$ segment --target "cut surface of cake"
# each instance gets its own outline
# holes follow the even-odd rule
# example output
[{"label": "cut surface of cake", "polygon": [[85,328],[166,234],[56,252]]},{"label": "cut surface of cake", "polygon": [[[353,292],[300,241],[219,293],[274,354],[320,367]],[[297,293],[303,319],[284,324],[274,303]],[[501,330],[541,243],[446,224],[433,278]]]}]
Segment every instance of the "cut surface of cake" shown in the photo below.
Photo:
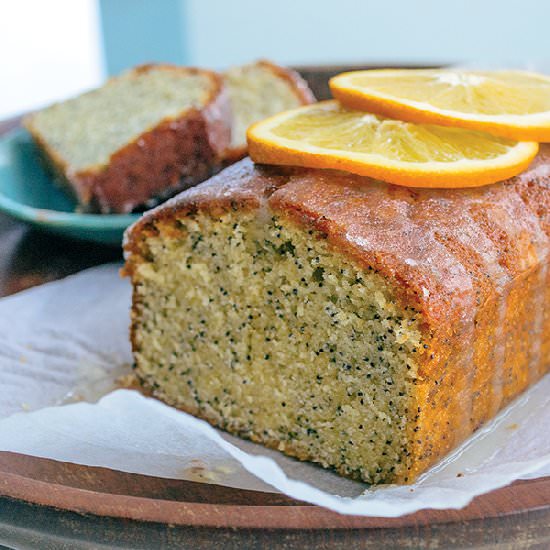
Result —
[{"label": "cut surface of cake", "polygon": [[143,65],[111,79],[102,87],[70,100],[55,104],[26,118],[25,125],[39,146],[51,169],[75,196],[82,210],[106,213],[124,213],[149,202],[172,195],[177,191],[204,180],[220,169],[222,152],[230,145],[231,118],[228,98],[221,77],[212,71],[167,65]]},{"label": "cut surface of cake", "polygon": [[550,369],[550,147],[542,145],[539,155],[527,172],[501,183],[477,189],[438,190],[402,188],[341,172],[256,166],[247,158],[145,215],[125,236],[126,271],[133,281],[132,340],[136,372],[142,383],[161,399],[230,432],[369,483],[408,483],[442,458]]},{"label": "cut surface of cake", "polygon": [[298,73],[290,69],[282,67],[266,60],[261,60],[254,63],[230,68],[224,74],[224,79],[230,98],[232,114],[232,129],[231,144],[225,155],[230,160],[237,160],[245,156],[247,151],[246,132],[250,125],[274,114],[306,104],[313,103],[315,99],[307,84]]}]

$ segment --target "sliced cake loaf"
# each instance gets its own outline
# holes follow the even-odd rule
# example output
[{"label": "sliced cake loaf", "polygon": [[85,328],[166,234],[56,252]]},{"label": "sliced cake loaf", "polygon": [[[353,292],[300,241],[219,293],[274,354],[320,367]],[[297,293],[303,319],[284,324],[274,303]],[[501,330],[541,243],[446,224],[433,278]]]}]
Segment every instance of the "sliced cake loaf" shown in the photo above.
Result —
[{"label": "sliced cake loaf", "polygon": [[307,84],[297,72],[277,65],[267,60],[261,60],[251,64],[231,68],[224,73],[224,78],[229,94],[233,116],[231,146],[226,152],[227,161],[235,161],[245,156],[247,152],[246,131],[252,124],[277,113],[306,104],[313,103],[315,99]]},{"label": "sliced cake loaf", "polygon": [[231,69],[222,76],[210,71],[167,65],[147,65],[138,67],[110,80],[103,87],[28,116],[25,123],[41,150],[49,168],[75,197],[82,211],[108,213],[126,213],[138,207],[150,206],[206,179],[221,168],[245,156],[247,151],[245,133],[249,125],[267,116],[314,100],[312,93],[297,73],[266,61]]},{"label": "sliced cake loaf", "polygon": [[106,213],[122,213],[172,195],[177,191],[204,180],[220,169],[222,154],[230,144],[231,118],[228,98],[221,77],[212,71],[166,65],[147,65],[138,67],[110,80],[102,87],[70,100],[53,105],[26,118],[25,125],[41,149],[50,167],[75,195],[82,210]]},{"label": "sliced cake loaf", "polygon": [[339,172],[258,167],[246,159],[147,214],[127,232],[125,269],[133,281],[132,340],[137,377],[159,398],[231,432],[370,483],[410,482],[457,445],[550,369],[550,191],[547,168],[550,161],[550,147],[544,147],[528,172],[502,183],[477,189],[435,190],[402,188]]}]

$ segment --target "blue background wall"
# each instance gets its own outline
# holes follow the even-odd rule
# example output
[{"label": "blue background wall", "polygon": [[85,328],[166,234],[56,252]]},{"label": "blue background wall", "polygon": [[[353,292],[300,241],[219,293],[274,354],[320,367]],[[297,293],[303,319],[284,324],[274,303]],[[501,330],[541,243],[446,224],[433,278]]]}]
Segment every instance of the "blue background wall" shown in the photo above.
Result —
[{"label": "blue background wall", "polygon": [[511,65],[550,70],[550,0],[174,0],[7,0],[0,3],[0,118],[43,105],[100,84],[107,74],[114,74],[127,67],[149,61],[164,61],[218,68],[266,56],[284,64],[385,63],[443,63],[479,61],[492,66]]}]

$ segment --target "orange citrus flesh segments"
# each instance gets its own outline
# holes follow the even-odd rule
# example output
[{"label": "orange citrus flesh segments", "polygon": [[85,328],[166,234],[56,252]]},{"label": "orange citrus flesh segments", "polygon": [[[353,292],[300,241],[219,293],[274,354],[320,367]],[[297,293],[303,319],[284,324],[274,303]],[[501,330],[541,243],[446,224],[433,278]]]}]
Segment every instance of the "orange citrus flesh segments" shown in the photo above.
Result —
[{"label": "orange citrus flesh segments", "polygon": [[482,186],[509,178],[525,170],[538,151],[538,143],[518,142],[476,131],[431,125],[421,125],[390,119],[360,111],[348,110],[333,100],[319,103],[280,113],[250,127],[247,136],[250,156],[255,162],[262,163],[342,170],[400,185],[414,187],[453,188]]},{"label": "orange citrus flesh segments", "polygon": [[411,122],[444,125],[482,131],[520,141],[550,142],[550,76],[520,71],[480,71],[411,69],[397,70],[359,70],[340,74],[330,80],[330,86],[333,96],[349,108],[361,110]]}]

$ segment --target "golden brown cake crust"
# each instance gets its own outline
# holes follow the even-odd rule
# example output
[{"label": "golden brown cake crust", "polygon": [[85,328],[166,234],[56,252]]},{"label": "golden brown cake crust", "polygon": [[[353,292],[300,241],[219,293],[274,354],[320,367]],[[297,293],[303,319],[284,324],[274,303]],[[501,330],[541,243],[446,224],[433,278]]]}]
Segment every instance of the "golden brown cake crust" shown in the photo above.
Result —
[{"label": "golden brown cake crust", "polygon": [[142,259],[146,237],[160,230],[169,232],[176,218],[201,209],[215,214],[225,210],[268,207],[275,214],[324,233],[334,249],[386,278],[397,290],[400,301],[417,309],[424,320],[424,349],[418,350],[419,376],[414,388],[417,408],[410,416],[413,468],[404,482],[410,481],[450,451],[550,369],[550,146],[543,145],[537,158],[525,173],[501,183],[477,189],[441,190],[403,188],[336,171],[286,169],[256,166],[247,158],[201,185],[182,194],[145,216],[129,230],[125,247],[127,259],[126,274],[131,274]]},{"label": "golden brown cake crust", "polygon": [[316,99],[307,83],[298,72],[289,68],[280,66],[266,59],[262,59],[258,61],[258,65],[262,66],[269,69],[283,79],[287,80],[291,86],[294,93],[299,101],[303,104],[315,103]]},{"label": "golden brown cake crust", "polygon": [[84,210],[105,213],[126,213],[152,199],[166,197],[204,180],[221,169],[221,156],[230,143],[231,119],[229,100],[221,76],[213,72],[195,68],[148,64],[132,69],[137,75],[158,68],[187,75],[201,74],[209,78],[212,88],[203,108],[186,110],[180,118],[163,120],[154,128],[140,136],[112,155],[108,167],[74,172],[33,128],[31,115],[25,124],[57,177],[71,189]]}]

